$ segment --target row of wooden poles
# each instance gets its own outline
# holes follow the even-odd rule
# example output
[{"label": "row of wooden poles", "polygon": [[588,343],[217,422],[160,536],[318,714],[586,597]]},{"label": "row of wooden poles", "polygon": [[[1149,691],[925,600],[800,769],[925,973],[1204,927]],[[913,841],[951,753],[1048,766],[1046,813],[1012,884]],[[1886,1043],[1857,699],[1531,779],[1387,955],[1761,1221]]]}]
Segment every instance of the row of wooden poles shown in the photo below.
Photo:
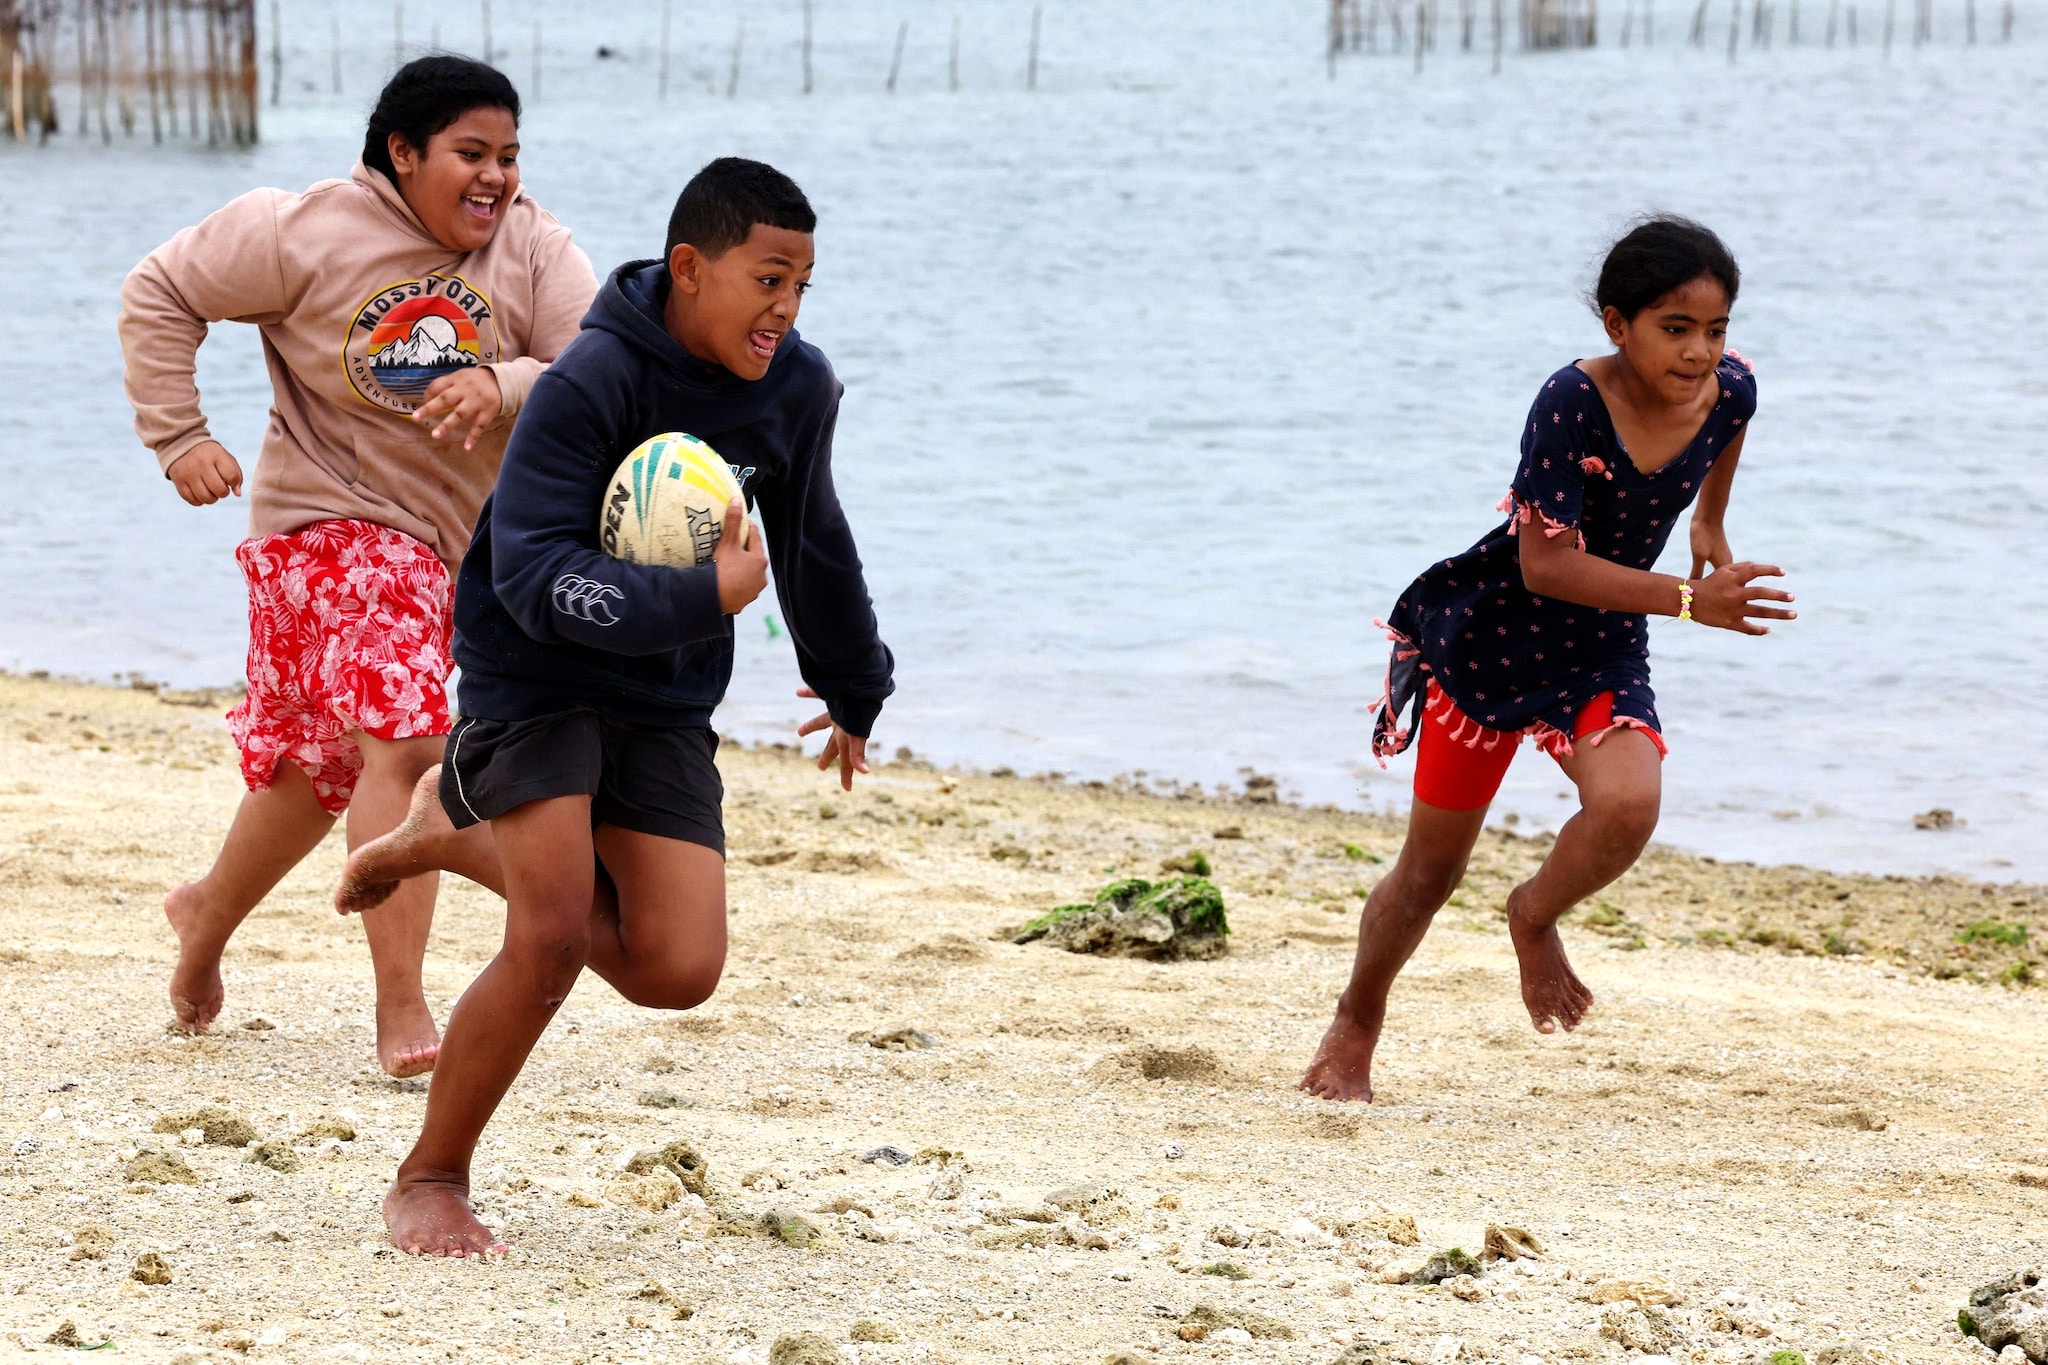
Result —
[{"label": "row of wooden poles", "polygon": [[[1416,0],[1405,24],[1402,0],[1328,0],[1327,69],[1334,79],[1340,55],[1379,52],[1383,15],[1391,53],[1411,50],[1418,71],[1426,53],[1437,50],[1442,0]],[[1517,46],[1527,51],[1597,47],[1599,39],[1597,0],[1516,0]],[[1790,45],[1802,44],[1800,0],[1750,0],[1746,17],[1743,0],[1728,0],[1727,55],[1733,62],[1746,26],[1752,49],[1774,46],[1782,9]],[[1856,0],[1826,0],[1823,45],[1834,48],[1839,36],[1853,47],[1860,41]],[[1638,26],[1636,0],[1624,0],[1619,45],[1655,44],[1653,0],[1643,0]],[[1918,48],[1934,41],[1934,0],[1911,0],[1912,44]],[[1456,0],[1460,48],[1471,52],[1480,21],[1479,0]],[[1494,71],[1498,73],[1505,41],[1505,0],[1490,0],[1490,43]],[[1688,46],[1705,47],[1709,41],[1711,0],[1697,0],[1687,38]],[[1899,0],[1883,0],[1882,47],[1888,57],[1898,25]],[[1963,0],[1963,39],[1968,46],[1979,43],[1978,0]],[[2010,43],[2015,23],[2014,0],[2002,0],[1998,16],[1998,41]]]},{"label": "row of wooden poles", "polygon": [[14,139],[47,138],[61,131],[74,107],[59,97],[54,76],[61,65],[73,60],[77,100],[72,131],[110,141],[117,125],[124,136],[137,136],[145,120],[153,141],[182,137],[217,144],[249,145],[256,141],[258,87],[255,0],[0,0],[0,67],[6,79],[7,130]]}]

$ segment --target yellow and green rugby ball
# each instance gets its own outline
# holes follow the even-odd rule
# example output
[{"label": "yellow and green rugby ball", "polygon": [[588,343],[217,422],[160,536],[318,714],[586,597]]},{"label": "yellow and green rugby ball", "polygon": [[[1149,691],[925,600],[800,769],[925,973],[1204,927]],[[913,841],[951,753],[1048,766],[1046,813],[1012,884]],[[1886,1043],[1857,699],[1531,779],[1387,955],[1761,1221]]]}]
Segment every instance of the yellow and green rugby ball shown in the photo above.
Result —
[{"label": "yellow and green rugby ball", "polygon": [[[632,563],[688,568],[710,561],[721,537],[726,506],[744,495],[728,464],[707,442],[688,434],[673,432],[654,436],[636,447],[619,466],[606,489],[600,512],[599,545],[604,554]],[[741,533],[744,546],[748,529],[743,521]]]}]

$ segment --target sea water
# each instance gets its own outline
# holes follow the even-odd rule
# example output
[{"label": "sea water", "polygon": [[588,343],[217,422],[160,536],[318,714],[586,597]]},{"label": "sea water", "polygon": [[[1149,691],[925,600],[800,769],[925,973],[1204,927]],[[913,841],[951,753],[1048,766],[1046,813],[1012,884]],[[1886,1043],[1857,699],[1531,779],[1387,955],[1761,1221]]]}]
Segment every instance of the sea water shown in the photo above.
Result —
[{"label": "sea water", "polygon": [[[1598,50],[1507,55],[1493,75],[1485,8],[1469,52],[1448,4],[1432,52],[1348,56],[1326,72],[1320,0],[1051,0],[1029,91],[1030,4],[815,0],[812,95],[804,96],[799,0],[677,6],[663,100],[658,2],[589,7],[496,1],[496,57],[527,90],[525,182],[603,268],[658,252],[668,207],[687,174],[715,154],[761,156],[794,174],[821,210],[820,267],[800,325],[847,384],[834,463],[901,681],[875,739],[948,763],[1232,784],[1254,769],[1302,799],[1389,810],[1404,803],[1412,758],[1380,771],[1366,747],[1387,646],[1372,624],[1417,570],[1495,525],[1525,407],[1551,370],[1603,347],[1582,297],[1604,245],[1639,211],[1692,213],[1724,234],[1746,269],[1730,339],[1758,368],[1762,400],[1727,520],[1737,555],[1784,566],[1802,616],[1762,640],[1666,621],[1653,628],[1654,677],[1671,744],[1662,838],[1728,858],[2047,879],[2048,465],[2047,13],[2022,8],[2009,46],[1987,4],[1974,47],[1947,5],[1925,47],[1901,24],[1887,57],[1876,7],[1864,5],[1860,46],[1823,46],[1821,6],[1809,5],[1801,44],[1755,42],[1746,7],[1730,62],[1725,0],[1712,0],[1705,48],[1685,44],[1693,5],[1661,4],[1652,47],[1619,48],[1613,12]],[[213,684],[238,677],[245,636],[234,548],[244,507],[184,507],[132,436],[114,327],[121,276],[150,248],[244,189],[346,174],[370,99],[394,60],[392,5],[283,6],[283,89],[271,104],[266,27],[263,142],[246,153],[77,137],[0,152],[0,667]],[[720,726],[748,738],[783,737],[807,713],[780,608],[764,599],[739,620],[740,668]],[[215,434],[246,460],[261,435],[268,389],[254,332],[223,324],[201,352],[200,376]],[[1553,829],[1573,808],[1555,765],[1525,750],[1494,814]],[[412,7],[405,40],[480,51],[481,6]],[[895,94],[884,89],[900,22],[910,23]],[[339,11],[341,94],[334,93],[328,12]],[[1912,817],[1939,806],[1961,824],[1923,832]],[[1681,534],[1661,567],[1688,569]],[[958,13],[959,89],[948,71]]]}]

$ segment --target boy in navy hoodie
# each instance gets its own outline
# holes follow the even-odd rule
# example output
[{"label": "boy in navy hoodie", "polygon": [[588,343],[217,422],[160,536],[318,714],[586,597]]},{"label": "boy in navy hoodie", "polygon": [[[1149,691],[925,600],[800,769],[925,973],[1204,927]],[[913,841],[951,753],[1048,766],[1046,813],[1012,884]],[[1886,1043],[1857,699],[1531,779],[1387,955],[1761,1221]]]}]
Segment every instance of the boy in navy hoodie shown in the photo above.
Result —
[{"label": "boy in navy hoodie", "polygon": [[[392,1242],[406,1253],[476,1257],[506,1249],[474,1216],[467,1201],[469,1162],[482,1130],[586,964],[637,1005],[686,1010],[711,996],[722,970],[726,940],[721,786],[710,719],[731,678],[732,617],[763,590],[770,561],[806,688],[827,707],[799,732],[829,731],[819,768],[837,765],[842,786],[867,769],[864,743],[892,686],[892,657],[879,638],[854,542],[833,488],[829,457],[841,388],[824,356],[792,330],[813,265],[815,216],[797,185],[767,165],[730,157],[708,164],[682,192],[671,219],[665,260],[621,265],[599,293],[576,340],[532,388],[459,576],[455,609],[460,713],[440,770],[421,783],[405,825],[352,856],[336,904],[346,912],[376,903],[404,877],[451,870],[507,896],[504,946],[451,1012],[421,1135],[384,1202]],[[624,563],[597,550],[600,501],[614,468],[644,439],[672,430],[702,437],[730,463],[766,535],[741,536],[745,508],[729,506],[714,559],[690,571]]]}]

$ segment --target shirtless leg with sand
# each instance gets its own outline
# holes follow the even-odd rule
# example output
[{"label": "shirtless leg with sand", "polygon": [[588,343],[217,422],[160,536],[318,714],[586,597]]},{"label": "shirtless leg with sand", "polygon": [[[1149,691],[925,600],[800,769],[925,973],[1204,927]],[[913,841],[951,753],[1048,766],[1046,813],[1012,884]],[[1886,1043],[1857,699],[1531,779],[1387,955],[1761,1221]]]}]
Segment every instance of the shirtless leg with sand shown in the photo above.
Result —
[{"label": "shirtless leg with sand", "polygon": [[[1565,825],[1539,872],[1509,893],[1507,906],[1510,934],[1518,959],[1523,997],[1534,1027],[1542,1033],[1576,1029],[1594,1003],[1593,994],[1572,970],[1556,925],[1575,905],[1619,877],[1634,863],[1657,826],[1662,759],[1654,743],[1637,731],[1617,728],[1579,746],[1559,763],[1580,791],[1581,810]],[[1371,1067],[1393,981],[1422,940],[1435,914],[1457,889],[1487,809],[1447,810],[1416,800],[1406,841],[1394,868],[1374,887],[1361,917],[1358,948],[1350,980],[1300,1086],[1322,1098],[1371,1101]]]}]

